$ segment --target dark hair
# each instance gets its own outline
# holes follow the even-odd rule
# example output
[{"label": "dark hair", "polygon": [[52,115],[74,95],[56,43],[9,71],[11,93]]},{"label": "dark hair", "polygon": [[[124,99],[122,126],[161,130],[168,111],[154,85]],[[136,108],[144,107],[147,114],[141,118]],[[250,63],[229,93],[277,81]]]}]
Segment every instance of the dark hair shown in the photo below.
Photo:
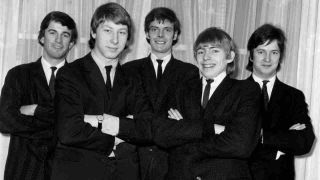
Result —
[{"label": "dark hair", "polygon": [[198,49],[200,44],[212,44],[223,49],[226,53],[228,59],[231,55],[231,51],[235,52],[235,56],[232,62],[228,63],[226,71],[228,75],[233,74],[236,70],[236,66],[238,59],[238,51],[237,47],[235,43],[229,35],[229,34],[222,30],[222,29],[215,27],[210,27],[201,32],[198,36],[194,44],[193,48],[195,59],[196,57],[196,52]]},{"label": "dark hair", "polygon": [[38,41],[41,46],[43,46],[43,43],[40,41],[43,36],[44,38],[45,33],[45,29],[47,29],[49,25],[52,21],[56,22],[61,23],[62,26],[64,26],[68,27],[69,30],[71,30],[71,43],[72,41],[75,45],[76,44],[78,36],[78,34],[75,22],[74,21],[69,15],[63,12],[57,11],[53,11],[49,13],[48,13],[42,21],[40,27],[40,29],[38,37]]},{"label": "dark hair", "polygon": [[[99,25],[107,20],[113,21],[115,24],[119,24],[126,25],[128,28],[128,36],[127,40],[129,41],[131,37],[132,25],[131,18],[127,11],[120,5],[116,3],[110,2],[112,3],[107,3],[100,6],[96,9],[92,17],[91,22],[91,31],[96,34],[96,31]],[[93,49],[95,45],[95,41],[90,32],[89,48]]]},{"label": "dark hair", "polygon": [[[152,9],[145,18],[144,29],[146,33],[149,32],[150,28],[150,24],[155,20],[162,22],[166,20],[167,20],[172,23],[173,23],[174,28],[174,32],[177,32],[177,36],[176,40],[173,40],[172,45],[174,45],[178,42],[178,38],[181,32],[180,26],[180,22],[173,10],[170,9],[165,7],[159,7]],[[150,43],[150,40],[147,38],[148,43]]]},{"label": "dark hair", "polygon": [[277,72],[281,68],[280,65],[283,59],[285,50],[285,46],[286,38],[283,31],[279,28],[271,24],[265,24],[256,29],[249,39],[247,46],[247,50],[249,51],[248,65],[247,63],[246,69],[252,72],[253,70],[253,62],[250,60],[253,59],[253,53],[255,48],[267,42],[268,42],[268,44],[275,40],[276,40],[278,46],[280,50],[280,58],[279,63],[277,68]]}]

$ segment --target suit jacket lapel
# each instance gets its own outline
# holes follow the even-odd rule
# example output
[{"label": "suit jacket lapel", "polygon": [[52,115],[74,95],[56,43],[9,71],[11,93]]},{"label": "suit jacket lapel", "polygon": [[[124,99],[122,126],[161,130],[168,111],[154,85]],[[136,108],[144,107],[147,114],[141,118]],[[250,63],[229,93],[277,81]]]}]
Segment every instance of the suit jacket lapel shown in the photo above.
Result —
[{"label": "suit jacket lapel", "polygon": [[211,114],[214,113],[214,112],[221,102],[229,92],[230,88],[234,85],[233,84],[232,78],[231,80],[229,76],[226,76],[220,84],[216,89],[209,100],[205,109],[204,110],[204,114],[205,118],[206,116]]},{"label": "suit jacket lapel", "polygon": [[153,65],[151,60],[150,55],[144,59],[141,71],[142,75],[140,76],[145,80],[142,82],[145,82],[144,87],[145,91],[146,89],[146,94],[148,94],[153,105],[156,103],[157,95],[158,91],[157,86],[156,76]]},{"label": "suit jacket lapel", "polygon": [[118,96],[122,94],[121,93],[127,85],[128,84],[125,76],[123,72],[120,64],[118,64],[116,69],[113,86],[112,88],[109,103],[108,101],[107,106],[108,112],[110,112],[112,107],[118,102],[119,98],[123,98]]},{"label": "suit jacket lapel", "polygon": [[[50,96],[49,100],[50,98],[51,100],[51,96],[49,88],[45,75],[41,62],[41,58],[40,58],[35,62],[33,67],[31,67],[31,77],[30,81],[34,81],[35,83],[35,87],[31,87],[33,88],[32,93],[36,93],[37,91],[44,92],[43,94],[46,95]],[[37,95],[33,94],[33,97],[38,97]],[[39,90],[36,90],[37,89]]]},{"label": "suit jacket lapel", "polygon": [[270,100],[268,106],[268,118],[265,119],[271,123],[269,123],[270,127],[272,127],[276,125],[278,119],[282,119],[274,116],[280,116],[281,109],[279,100],[283,98],[280,97],[284,97],[284,92],[282,88],[284,88],[283,87],[280,81],[276,78],[273,89],[272,91]]},{"label": "suit jacket lapel", "polygon": [[106,88],[104,80],[102,75],[98,66],[94,61],[90,53],[83,58],[83,67],[84,77],[89,89],[94,96],[97,97],[98,108],[102,108],[99,111],[101,112],[106,111],[105,100],[109,99],[108,98],[106,94]]}]

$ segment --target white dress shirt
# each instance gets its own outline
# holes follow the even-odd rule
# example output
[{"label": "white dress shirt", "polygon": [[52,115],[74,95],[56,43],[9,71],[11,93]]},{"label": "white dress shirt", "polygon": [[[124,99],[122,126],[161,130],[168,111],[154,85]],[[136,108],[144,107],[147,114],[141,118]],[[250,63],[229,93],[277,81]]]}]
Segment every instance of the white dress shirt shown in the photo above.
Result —
[{"label": "white dress shirt", "polygon": [[[49,84],[49,83],[51,76],[52,71],[51,68],[52,66],[42,55],[41,60],[42,68],[43,68],[47,82],[48,86]],[[59,69],[63,66],[64,66],[65,62],[65,61],[66,60],[62,61],[58,64],[55,67],[57,68],[54,73],[55,77]]]},{"label": "white dress shirt", "polygon": [[[214,80],[210,85],[210,89],[208,101],[209,101],[212,95],[216,89],[220,84],[226,76],[226,72],[224,71],[221,73],[212,80]],[[202,91],[201,102],[202,104],[205,87],[207,84],[206,78],[203,75],[202,80]]]},{"label": "white dress shirt", "polygon": [[161,67],[162,65],[162,75],[164,71],[166,67],[166,66],[169,62],[172,56],[171,52],[169,55],[168,55],[162,58],[158,58],[155,54],[151,53],[151,60],[155,71],[156,77],[157,75],[158,62],[155,60],[159,59],[163,60]]}]

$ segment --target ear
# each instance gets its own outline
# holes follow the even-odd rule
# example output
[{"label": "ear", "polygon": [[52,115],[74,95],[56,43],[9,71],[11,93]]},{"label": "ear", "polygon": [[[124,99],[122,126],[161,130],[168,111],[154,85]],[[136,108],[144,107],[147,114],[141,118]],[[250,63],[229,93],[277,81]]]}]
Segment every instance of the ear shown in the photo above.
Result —
[{"label": "ear", "polygon": [[234,61],[235,56],[235,52],[234,51],[230,51],[230,56],[227,60],[227,63],[232,63],[230,62]]},{"label": "ear", "polygon": [[40,38],[40,41],[43,45],[44,44],[44,36]]},{"label": "ear", "polygon": [[176,40],[178,36],[178,32],[176,30],[173,37],[173,40]]},{"label": "ear", "polygon": [[95,34],[91,28],[90,32],[91,36],[95,39],[96,39],[96,32]]},{"label": "ear", "polygon": [[69,50],[71,50],[75,44],[73,43],[75,42],[70,42],[69,46]]},{"label": "ear", "polygon": [[150,40],[150,37],[148,32],[146,32],[146,38]]},{"label": "ear", "polygon": [[250,60],[253,64],[253,59],[249,54],[249,62]]}]

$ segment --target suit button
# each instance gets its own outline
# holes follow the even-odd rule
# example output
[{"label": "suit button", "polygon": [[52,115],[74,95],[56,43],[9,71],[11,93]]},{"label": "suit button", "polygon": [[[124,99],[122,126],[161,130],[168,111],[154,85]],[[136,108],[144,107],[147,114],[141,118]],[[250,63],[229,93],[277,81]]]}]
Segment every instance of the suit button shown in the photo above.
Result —
[{"label": "suit button", "polygon": [[197,176],[196,179],[197,180],[201,180],[201,177]]},{"label": "suit button", "polygon": [[149,151],[152,152],[154,150],[151,148],[149,148]]}]

